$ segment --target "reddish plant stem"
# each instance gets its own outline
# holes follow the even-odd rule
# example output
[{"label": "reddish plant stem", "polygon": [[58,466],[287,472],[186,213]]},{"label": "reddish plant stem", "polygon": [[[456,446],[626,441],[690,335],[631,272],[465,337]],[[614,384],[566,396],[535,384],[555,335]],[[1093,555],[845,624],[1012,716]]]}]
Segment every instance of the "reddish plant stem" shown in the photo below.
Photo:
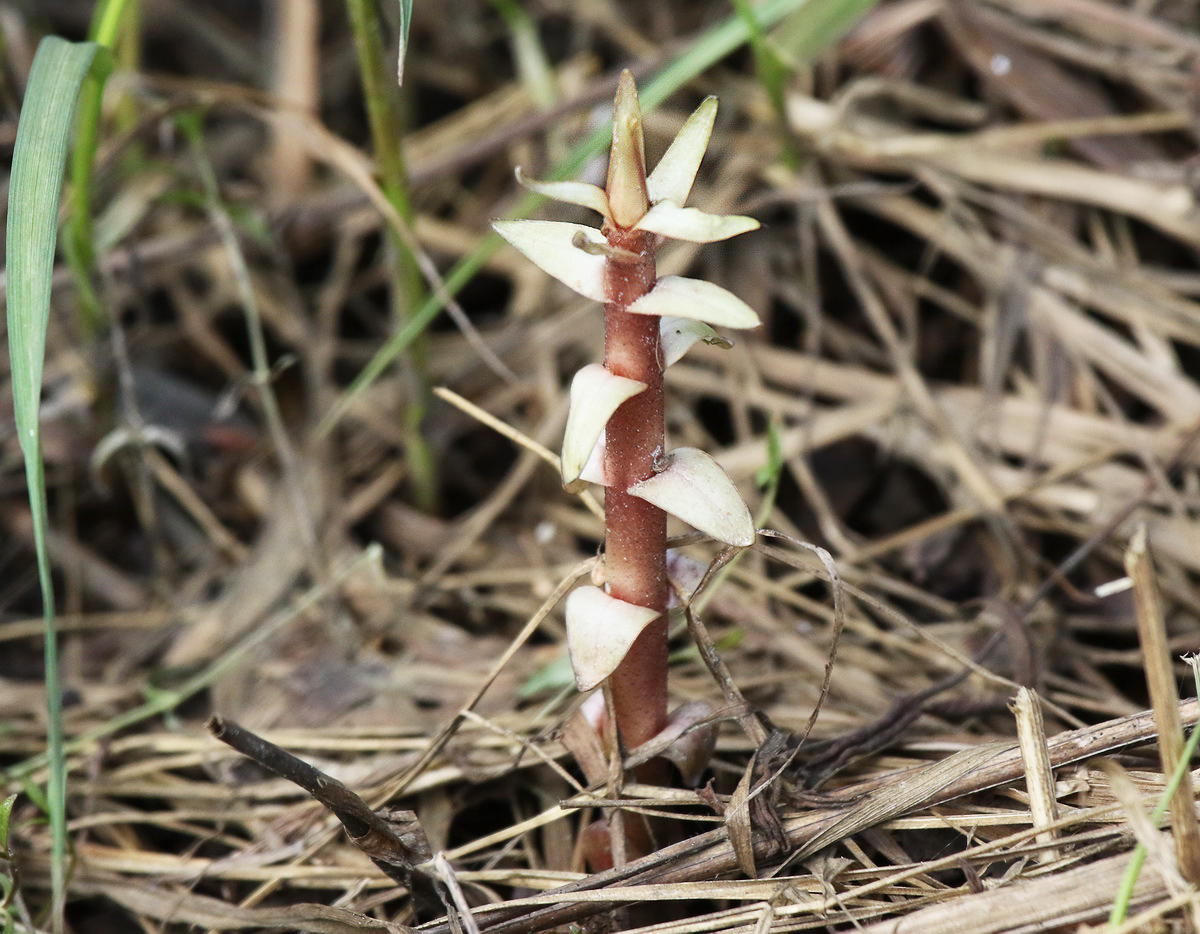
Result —
[{"label": "reddish plant stem", "polygon": [[[666,515],[661,509],[625,492],[631,484],[653,475],[655,458],[662,456],[664,441],[663,382],[659,346],[659,318],[626,312],[629,305],[652,288],[656,280],[653,235],[609,226],[604,231],[610,245],[639,257],[637,261],[609,258],[605,269],[607,286],[605,365],[614,374],[644,382],[648,388],[623,404],[606,424],[606,471],[610,482],[605,497],[606,530],[605,543],[606,582],[613,597],[657,610],[664,615],[646,627],[610,679],[619,734],[626,748],[632,749],[654,736],[667,724],[667,623],[665,614],[668,591],[665,565]],[[639,779],[649,782],[653,776],[639,772]]]}]

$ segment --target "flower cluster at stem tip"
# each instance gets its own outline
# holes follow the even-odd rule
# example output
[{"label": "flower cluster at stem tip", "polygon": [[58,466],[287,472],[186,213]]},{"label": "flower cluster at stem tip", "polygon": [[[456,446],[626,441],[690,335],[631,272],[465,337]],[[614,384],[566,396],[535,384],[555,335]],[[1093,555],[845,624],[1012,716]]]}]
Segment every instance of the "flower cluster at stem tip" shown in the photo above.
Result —
[{"label": "flower cluster at stem tip", "polygon": [[[716,97],[706,98],[684,124],[652,172],[646,173],[641,112],[633,79],[628,70],[622,74],[614,105],[612,144],[606,188],[578,181],[535,181],[517,172],[518,181],[537,194],[597,211],[604,220],[600,229],[566,222],[534,220],[497,221],[492,226],[509,243],[546,272],[581,295],[613,307],[613,264],[634,265],[646,258],[626,245],[639,244],[650,255],[668,238],[708,244],[759,228],[756,219],[738,215],[719,215],[684,206],[712,134],[717,108]],[[653,474],[628,486],[625,492],[648,502],[718,540],[742,547],[750,545],[756,533],[749,512],[732,482],[709,454],[694,448],[677,448],[655,458]],[[659,372],[682,357],[698,340],[729,346],[713,328],[753,328],[760,323],[754,310],[727,290],[706,281],[676,276],[662,276],[618,311],[659,318]],[[602,364],[589,364],[574,376],[560,465],[565,488],[577,492],[589,482],[611,486],[605,467],[605,427],[621,405],[647,389],[647,382],[618,375]],[[615,670],[641,631],[661,614],[659,610],[616,599],[600,587],[586,586],[573,591],[566,604],[568,643],[578,688],[589,691]]]}]

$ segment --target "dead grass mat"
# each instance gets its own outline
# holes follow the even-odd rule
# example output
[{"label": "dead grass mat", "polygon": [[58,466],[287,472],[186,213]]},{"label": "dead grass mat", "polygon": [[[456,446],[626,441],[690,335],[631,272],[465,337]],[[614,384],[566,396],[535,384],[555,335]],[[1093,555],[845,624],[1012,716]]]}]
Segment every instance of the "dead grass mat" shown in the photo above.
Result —
[{"label": "dead grass mat", "polygon": [[[1164,697],[1160,681],[1191,684],[1180,656],[1200,648],[1200,321],[1194,115],[1196,41],[1185,3],[883,2],[827,57],[793,71],[777,113],[745,57],[725,61],[647,119],[650,148],[660,151],[700,93],[718,93],[723,111],[697,203],[756,214],[765,229],[721,248],[665,250],[659,272],[701,275],[727,286],[761,312],[766,326],[728,350],[700,346],[667,377],[671,441],[711,450],[756,509],[766,500],[756,477],[777,441],[781,483],[764,525],[827,550],[837,580],[811,551],[773,542],[746,553],[712,591],[702,616],[741,695],[786,732],[802,734],[819,704],[812,744],[880,725],[893,704],[964,670],[971,676],[810,793],[783,773],[756,793],[772,799],[785,849],[735,789],[757,743],[684,634],[674,644],[673,695],[724,709],[710,798],[682,789],[583,788],[558,737],[574,700],[561,673],[564,637],[557,599],[595,556],[602,533],[595,503],[564,494],[539,451],[560,443],[569,374],[600,353],[600,316],[505,251],[494,255],[425,348],[429,377],[506,427],[507,437],[438,396],[426,421],[445,499],[430,513],[411,505],[400,411],[416,397],[409,357],[350,402],[345,387],[391,332],[384,226],[337,24],[321,44],[288,49],[320,59],[327,106],[318,117],[280,108],[262,63],[260,25],[172,0],[150,22],[181,73],[121,79],[144,116],[106,149],[97,208],[115,237],[98,262],[121,339],[85,339],[73,320],[69,273],[61,272],[48,348],[47,438],[71,745],[72,918],[147,929],[403,930],[407,899],[298,788],[259,772],[202,732],[209,712],[235,717],[379,805],[414,807],[473,912],[421,925],[430,934],[533,932],[580,922],[592,930],[642,923],[629,905],[676,903],[657,932],[835,930],[958,932],[1073,930],[1104,921],[1136,838],[1149,849],[1125,929],[1194,930],[1199,909],[1185,830],[1165,835],[1145,818],[1165,788],[1159,747],[1178,747],[1146,709],[1195,725],[1197,703]],[[513,164],[538,174],[586,131],[588,109],[608,96],[616,63],[656,63],[701,26],[691,5],[666,3],[659,18],[588,3],[545,14],[558,102],[543,110],[498,50],[490,13],[416,6],[423,47],[409,69],[424,114],[409,141],[417,242],[438,271],[467,255],[514,198]],[[0,706],[9,787],[44,781],[44,733],[29,529],[16,458],[8,457],[0,518],[12,548],[0,627]],[[615,805],[677,814],[696,834],[610,873],[585,874],[574,848],[581,815]],[[171,140],[170,113],[193,105],[212,108],[205,135],[226,196],[263,236],[244,238],[245,278],[194,198],[195,166]],[[267,382],[286,417],[286,450],[266,432],[240,311],[247,291],[256,297],[278,369]],[[15,820],[20,912],[45,900],[48,837],[25,798]],[[1022,686],[1036,689],[1045,726],[1019,745],[1007,700]],[[189,452],[183,460],[129,431],[161,425]],[[281,151],[305,153],[286,186],[269,171]],[[346,415],[329,437],[312,429],[339,405]],[[716,550],[689,538],[681,547],[703,564]],[[121,157],[141,146],[156,156],[127,171]],[[1127,563],[1140,529],[1147,545],[1141,565]],[[831,689],[819,688],[836,643]]]}]

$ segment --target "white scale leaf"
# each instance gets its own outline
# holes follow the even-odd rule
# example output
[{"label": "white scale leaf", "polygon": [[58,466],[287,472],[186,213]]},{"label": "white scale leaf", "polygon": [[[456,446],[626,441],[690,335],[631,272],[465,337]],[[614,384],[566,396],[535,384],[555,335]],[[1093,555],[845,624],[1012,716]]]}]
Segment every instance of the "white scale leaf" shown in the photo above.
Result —
[{"label": "white scale leaf", "polygon": [[710,455],[696,448],[679,448],[668,453],[664,468],[653,476],[630,487],[628,493],[647,501],[720,541],[742,547],[752,545],[756,533],[749,511],[733,483]]},{"label": "white scale leaf", "polygon": [[586,692],[597,686],[617,668],[642,630],[660,615],[654,610],[614,598],[597,587],[588,585],[576,589],[568,596],[565,609],[568,649],[578,689]]},{"label": "white scale leaf", "polygon": [[576,492],[582,487],[581,474],[607,423],[621,404],[646,389],[646,383],[613,374],[601,364],[588,364],[577,372],[572,381],[570,393],[570,405],[562,450],[561,465],[563,484],[569,491]]},{"label": "white scale leaf", "polygon": [[628,311],[639,314],[680,317],[698,320],[717,327],[752,328],[760,324],[758,316],[750,306],[727,290],[707,281],[674,276],[665,276],[658,279],[652,290],[629,305]]},{"label": "white scale leaf", "polygon": [[605,256],[587,252],[574,245],[574,238],[581,235],[591,244],[604,245],[607,241],[596,228],[566,222],[534,220],[493,221],[492,228],[515,248],[545,272],[585,297],[601,302],[607,300],[604,280]]}]

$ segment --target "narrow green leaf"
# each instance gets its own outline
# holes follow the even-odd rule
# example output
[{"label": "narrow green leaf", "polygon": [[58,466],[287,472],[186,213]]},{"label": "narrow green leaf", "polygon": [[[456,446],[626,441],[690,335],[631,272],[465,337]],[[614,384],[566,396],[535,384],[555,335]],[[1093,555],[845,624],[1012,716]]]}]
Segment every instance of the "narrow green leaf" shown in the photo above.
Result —
[{"label": "narrow green leaf", "polygon": [[755,481],[763,493],[759,510],[755,518],[756,524],[760,526],[766,525],[776,502],[784,464],[777,420],[773,419],[768,425],[766,433],[767,449],[767,461],[755,472]]},{"label": "narrow green leaf", "polygon": [[45,622],[45,663],[50,771],[48,786],[48,806],[52,835],[51,870],[52,908],[51,919],[54,930],[62,930],[66,875],[66,789],[53,591],[47,548],[47,507],[40,444],[39,409],[63,173],[78,94],[98,49],[94,43],[74,44],[53,36],[42,40],[34,60],[19,123],[10,178],[7,242],[7,314],[15,422],[25,464]]},{"label": "narrow green leaf", "polygon": [[57,235],[57,220],[68,142],[78,91],[95,55],[95,44],[73,44],[52,36],[41,42],[34,61],[14,149],[10,188],[7,236],[8,320],[15,412],[19,440],[27,458],[36,453],[38,412],[51,281]]},{"label": "narrow green leaf", "polygon": [[[414,220],[409,179],[402,142],[407,128],[406,107],[399,92],[405,55],[407,22],[401,22],[396,85],[385,66],[386,54],[379,8],[381,0],[345,0],[353,36],[381,188],[405,227]],[[417,507],[430,513],[436,510],[439,484],[432,451],[422,429],[432,397],[428,368],[428,347],[423,328],[407,352],[405,364],[411,375],[411,388],[402,413],[405,458],[411,494]],[[393,253],[390,298],[393,320],[402,325],[422,302],[426,291],[409,231],[388,228],[388,236]],[[401,0],[401,18],[412,13],[410,0]]]},{"label": "narrow green leaf", "polygon": [[98,44],[110,48],[115,46],[125,12],[129,5],[128,0],[105,0],[95,9],[91,25],[89,38]]},{"label": "narrow green leaf", "polygon": [[527,700],[547,691],[559,691],[567,688],[574,689],[574,675],[569,656],[564,653],[535,671],[519,688],[517,696],[522,700]]},{"label": "narrow green leaf", "polygon": [[555,103],[557,96],[555,75],[541,42],[537,23],[517,0],[490,0],[492,6],[504,22],[509,31],[513,55],[520,83],[530,94],[537,107],[541,109],[550,109]]},{"label": "narrow green leaf", "polygon": [[63,240],[64,255],[73,274],[81,319],[87,332],[97,334],[103,324],[103,311],[94,279],[95,249],[92,209],[92,183],[99,135],[105,84],[114,64],[111,52],[119,37],[122,24],[131,18],[125,15],[130,6],[128,0],[101,0],[94,9],[88,38],[100,48],[78,100],[78,120],[71,169],[71,204]]},{"label": "narrow green leaf", "polygon": [[0,934],[9,934],[15,927],[12,914],[9,909],[16,886],[12,864],[15,856],[9,845],[9,837],[11,814],[18,796],[15,792],[0,802]]},{"label": "narrow green leaf", "polygon": [[810,61],[821,54],[844,36],[868,12],[877,4],[878,0],[811,0],[792,14],[784,18],[771,38],[773,48],[782,52],[798,64]]},{"label": "narrow green leaf", "polygon": [[397,73],[397,83],[402,87],[404,80],[404,72],[408,43],[408,39],[412,15],[412,0],[399,0],[399,27]]}]

